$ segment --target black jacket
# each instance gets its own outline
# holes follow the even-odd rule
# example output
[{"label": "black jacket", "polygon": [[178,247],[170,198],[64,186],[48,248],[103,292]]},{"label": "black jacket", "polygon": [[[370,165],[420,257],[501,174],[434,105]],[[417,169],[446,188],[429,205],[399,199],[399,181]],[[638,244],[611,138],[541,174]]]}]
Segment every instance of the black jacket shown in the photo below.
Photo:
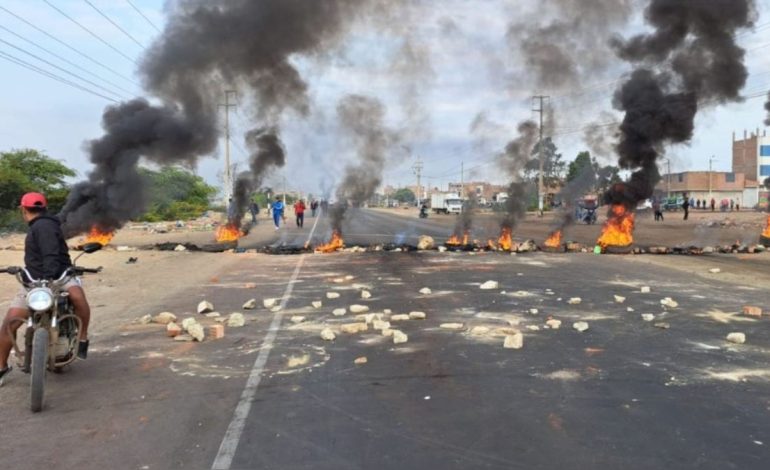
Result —
[{"label": "black jacket", "polygon": [[25,242],[25,264],[27,269],[35,279],[56,279],[72,264],[59,219],[54,216],[44,214],[29,222],[29,229]]}]

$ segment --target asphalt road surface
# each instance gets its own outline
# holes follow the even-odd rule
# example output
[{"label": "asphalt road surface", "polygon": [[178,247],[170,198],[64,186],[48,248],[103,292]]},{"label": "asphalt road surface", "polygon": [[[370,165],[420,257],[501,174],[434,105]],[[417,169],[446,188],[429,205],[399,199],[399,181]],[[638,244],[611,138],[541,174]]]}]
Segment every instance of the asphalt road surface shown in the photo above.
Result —
[{"label": "asphalt road surface", "polygon": [[[145,312],[127,308],[121,326],[98,337],[89,360],[49,379],[47,409],[34,415],[27,411],[27,377],[15,371],[0,392],[0,455],[6,468],[231,469],[359,469],[486,468],[765,469],[770,458],[770,336],[767,318],[753,319],[740,315],[742,305],[768,306],[770,254],[753,255],[751,279],[738,282],[742,266],[736,256],[652,257],[538,253],[523,255],[419,252],[276,256],[249,254],[178,254],[228,261],[210,280],[190,287],[167,280],[167,294],[149,301],[160,310],[190,317],[199,299],[209,299],[220,312],[244,311],[247,326],[227,329],[225,339],[200,343],[174,342],[165,337],[161,326],[130,323]],[[447,223],[436,219],[415,222],[403,216],[365,211],[346,222],[348,243],[414,242],[419,234],[447,237]],[[356,321],[349,307],[354,304],[368,305],[371,313],[422,311],[428,318],[391,323],[409,338],[400,345],[371,328],[355,335],[340,332],[340,325]],[[311,218],[304,230],[256,231],[245,242],[302,244],[311,234]],[[523,349],[503,349],[504,337],[520,330],[524,337]],[[274,312],[260,306],[263,298],[278,298],[283,308]],[[746,345],[725,342],[727,333],[745,332]],[[327,326],[337,332],[335,341],[322,341],[320,331]],[[251,297],[259,300],[256,310],[243,311],[240,306]],[[322,220],[311,236],[324,238],[329,227]],[[544,328],[549,317],[563,321],[559,329]],[[571,324],[585,320],[590,328],[580,334]],[[488,279],[499,282],[498,289],[479,289]],[[679,303],[675,308],[660,305],[666,296]],[[458,331],[440,327],[450,322],[463,324]],[[332,315],[336,308],[347,308],[345,316]],[[707,274],[716,265],[725,275]],[[643,321],[641,314],[654,314],[653,321]]]}]

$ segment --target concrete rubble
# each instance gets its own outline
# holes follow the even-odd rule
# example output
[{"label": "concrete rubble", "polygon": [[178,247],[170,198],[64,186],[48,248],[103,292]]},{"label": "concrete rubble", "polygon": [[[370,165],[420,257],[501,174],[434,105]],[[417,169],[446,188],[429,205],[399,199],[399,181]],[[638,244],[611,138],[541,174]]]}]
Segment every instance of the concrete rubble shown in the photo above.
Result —
[{"label": "concrete rubble", "polygon": [[363,322],[358,322],[354,323],[350,323],[341,325],[340,330],[343,333],[350,334],[354,334],[368,330],[368,325]]},{"label": "concrete rubble", "polygon": [[263,306],[268,309],[270,309],[277,306],[279,302],[279,299],[273,298],[265,298],[267,299],[263,299]]},{"label": "concrete rubble", "polygon": [[464,328],[464,324],[462,323],[457,323],[451,322],[453,323],[444,323],[440,324],[440,328],[444,329],[453,330],[460,330]]},{"label": "concrete rubble", "polygon": [[191,335],[187,334],[181,334],[174,337],[174,341],[186,342],[190,342],[193,341],[193,337]]},{"label": "concrete rubble", "polygon": [[334,316],[344,316],[347,312],[345,308],[337,308],[332,311]]},{"label": "concrete rubble", "polygon": [[665,307],[670,308],[674,308],[678,307],[678,303],[675,301],[670,297],[666,297],[666,298],[660,300],[660,304]]},{"label": "concrete rubble", "polygon": [[205,317],[210,318],[217,318],[221,317],[221,314],[218,312],[211,312],[204,314]]},{"label": "concrete rubble", "polygon": [[167,324],[171,322],[175,322],[177,320],[177,316],[170,312],[161,312],[152,318],[152,322],[160,324]]},{"label": "concrete rubble", "polygon": [[224,325],[219,324],[215,325],[211,325],[207,327],[207,333],[210,340],[220,339],[224,337]]},{"label": "concrete rubble", "polygon": [[139,324],[148,324],[153,322],[153,318],[151,314],[146,314],[136,320]]},{"label": "concrete rubble", "polygon": [[300,316],[294,315],[296,316],[292,316],[290,320],[292,323],[297,324],[304,322],[306,318],[304,316]]},{"label": "concrete rubble", "polygon": [[447,249],[444,245],[438,247],[438,252],[443,253],[447,251]]},{"label": "concrete rubble", "polygon": [[643,286],[640,288],[640,292],[643,293],[649,293],[651,292],[651,288],[648,286]]},{"label": "concrete rubble", "polygon": [[621,304],[625,302],[626,298],[626,297],[621,296],[617,295],[614,295],[614,298],[615,302]]},{"label": "concrete rubble", "polygon": [[550,319],[545,322],[548,327],[552,329],[559,329],[561,325],[561,320],[555,319]]},{"label": "concrete rubble", "polygon": [[382,336],[389,337],[393,336],[393,332],[396,330],[390,328],[386,328],[381,331]]},{"label": "concrete rubble", "polygon": [[174,249],[174,251],[178,252],[187,251],[187,249],[184,245],[178,244]]},{"label": "concrete rubble", "polygon": [[371,292],[370,292],[367,290],[362,290],[361,293],[361,298],[364,299],[370,299],[372,296]]},{"label": "concrete rubble", "polygon": [[731,332],[726,336],[726,340],[732,343],[737,344],[744,344],[746,341],[746,336],[744,333],[738,332]]},{"label": "concrete rubble", "polygon": [[526,328],[531,331],[540,331],[540,326],[536,325],[527,325]]},{"label": "concrete rubble", "polygon": [[435,240],[429,236],[424,235],[419,237],[417,246],[418,250],[432,250],[435,246]]},{"label": "concrete rubble", "polygon": [[229,315],[226,323],[228,327],[241,327],[245,325],[245,318],[243,314],[235,312]]},{"label": "concrete rubble", "polygon": [[426,314],[423,312],[417,311],[413,311],[408,314],[408,317],[413,320],[422,320],[426,319]]},{"label": "concrete rubble", "polygon": [[762,308],[754,306],[744,306],[742,310],[743,311],[743,315],[756,318],[761,318],[763,312]]},{"label": "concrete rubble", "polygon": [[406,321],[410,320],[410,316],[407,314],[395,314],[390,317],[390,322]]},{"label": "concrete rubble", "polygon": [[519,349],[523,348],[523,334],[519,332],[512,335],[507,335],[504,340],[503,347],[506,349]]},{"label": "concrete rubble", "polygon": [[199,323],[196,322],[188,326],[186,330],[189,335],[194,339],[199,342],[203,341],[205,337],[205,332],[203,326]]},{"label": "concrete rubble", "polygon": [[354,304],[349,307],[350,312],[356,314],[361,313],[365,313],[369,311],[369,307],[364,305]]},{"label": "concrete rubble", "polygon": [[341,295],[337,292],[327,292],[326,295],[327,299],[338,299],[340,296]]},{"label": "concrete rubble", "polygon": [[589,326],[587,322],[582,321],[578,321],[578,322],[573,323],[573,328],[579,332],[583,332],[589,329]]},{"label": "concrete rubble", "polygon": [[213,305],[212,303],[204,300],[199,303],[197,307],[197,313],[202,314],[210,312],[214,310]]},{"label": "concrete rubble", "polygon": [[389,329],[391,325],[392,324],[388,321],[380,320],[375,319],[372,323],[373,329],[378,330],[382,330]]},{"label": "concrete rubble", "polygon": [[499,287],[499,282],[490,280],[485,282],[480,285],[480,289],[485,290],[489,290],[498,289]]},{"label": "concrete rubble", "polygon": [[430,295],[432,292],[433,291],[429,288],[425,287],[421,289],[420,289],[419,293],[423,295]]},{"label": "concrete rubble", "polygon": [[537,315],[539,312],[539,310],[535,308],[531,308],[530,310],[529,308],[529,313],[533,315]]},{"label": "concrete rubble", "polygon": [[323,306],[322,301],[312,301],[311,304],[313,308],[319,309]]},{"label": "concrete rubble", "polygon": [[393,332],[393,343],[395,344],[399,344],[406,343],[408,340],[408,336],[404,333],[398,330],[392,330]]},{"label": "concrete rubble", "polygon": [[470,333],[471,335],[482,336],[487,334],[490,332],[490,328],[485,326],[475,326],[471,328]]},{"label": "concrete rubble", "polygon": [[362,365],[367,363],[368,362],[367,358],[362,356],[363,357],[359,357],[354,360],[354,364],[358,365]]},{"label": "concrete rubble", "polygon": [[644,313],[646,314],[642,314],[641,317],[643,320],[644,321],[649,322],[654,320],[655,319],[655,315],[650,313]]},{"label": "concrete rubble", "polygon": [[583,300],[579,297],[573,297],[568,300],[567,303],[571,305],[576,305],[581,303],[582,301]]},{"label": "concrete rubble", "polygon": [[707,271],[712,274],[716,274],[721,272],[721,269],[719,268],[711,268]]},{"label": "concrete rubble", "polygon": [[670,324],[666,322],[656,322],[658,323],[654,323],[653,326],[660,329],[668,329],[670,328]]},{"label": "concrete rubble", "polygon": [[166,332],[167,336],[171,337],[175,337],[182,333],[182,328],[176,323],[172,321],[166,324]]},{"label": "concrete rubble", "polygon": [[320,332],[320,336],[323,340],[327,341],[331,341],[335,340],[336,336],[333,331],[329,328],[325,328]]},{"label": "concrete rubble", "polygon": [[245,310],[250,310],[256,308],[257,304],[257,300],[255,299],[248,299],[241,307]]},{"label": "concrete rubble", "polygon": [[190,325],[191,325],[198,322],[193,317],[189,317],[182,320],[181,325],[184,330],[188,329]]}]

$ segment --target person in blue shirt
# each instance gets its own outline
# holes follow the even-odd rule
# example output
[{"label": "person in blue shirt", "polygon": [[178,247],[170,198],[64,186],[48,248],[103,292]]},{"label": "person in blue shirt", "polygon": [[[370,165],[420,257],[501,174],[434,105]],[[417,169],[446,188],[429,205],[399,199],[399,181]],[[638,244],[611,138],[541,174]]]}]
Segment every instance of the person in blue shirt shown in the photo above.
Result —
[{"label": "person in blue shirt", "polygon": [[279,230],[280,226],[280,221],[283,217],[284,209],[284,205],[281,200],[280,196],[276,196],[276,200],[272,206],[272,213],[275,226],[275,230]]}]

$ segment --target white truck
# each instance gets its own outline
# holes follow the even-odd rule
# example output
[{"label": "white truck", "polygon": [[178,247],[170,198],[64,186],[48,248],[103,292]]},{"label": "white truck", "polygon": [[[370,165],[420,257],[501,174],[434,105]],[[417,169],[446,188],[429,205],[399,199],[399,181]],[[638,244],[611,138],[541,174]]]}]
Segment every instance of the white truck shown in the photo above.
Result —
[{"label": "white truck", "polygon": [[463,200],[458,193],[450,192],[445,193],[433,193],[431,196],[431,209],[437,214],[443,213],[444,214],[460,214],[463,209]]}]

